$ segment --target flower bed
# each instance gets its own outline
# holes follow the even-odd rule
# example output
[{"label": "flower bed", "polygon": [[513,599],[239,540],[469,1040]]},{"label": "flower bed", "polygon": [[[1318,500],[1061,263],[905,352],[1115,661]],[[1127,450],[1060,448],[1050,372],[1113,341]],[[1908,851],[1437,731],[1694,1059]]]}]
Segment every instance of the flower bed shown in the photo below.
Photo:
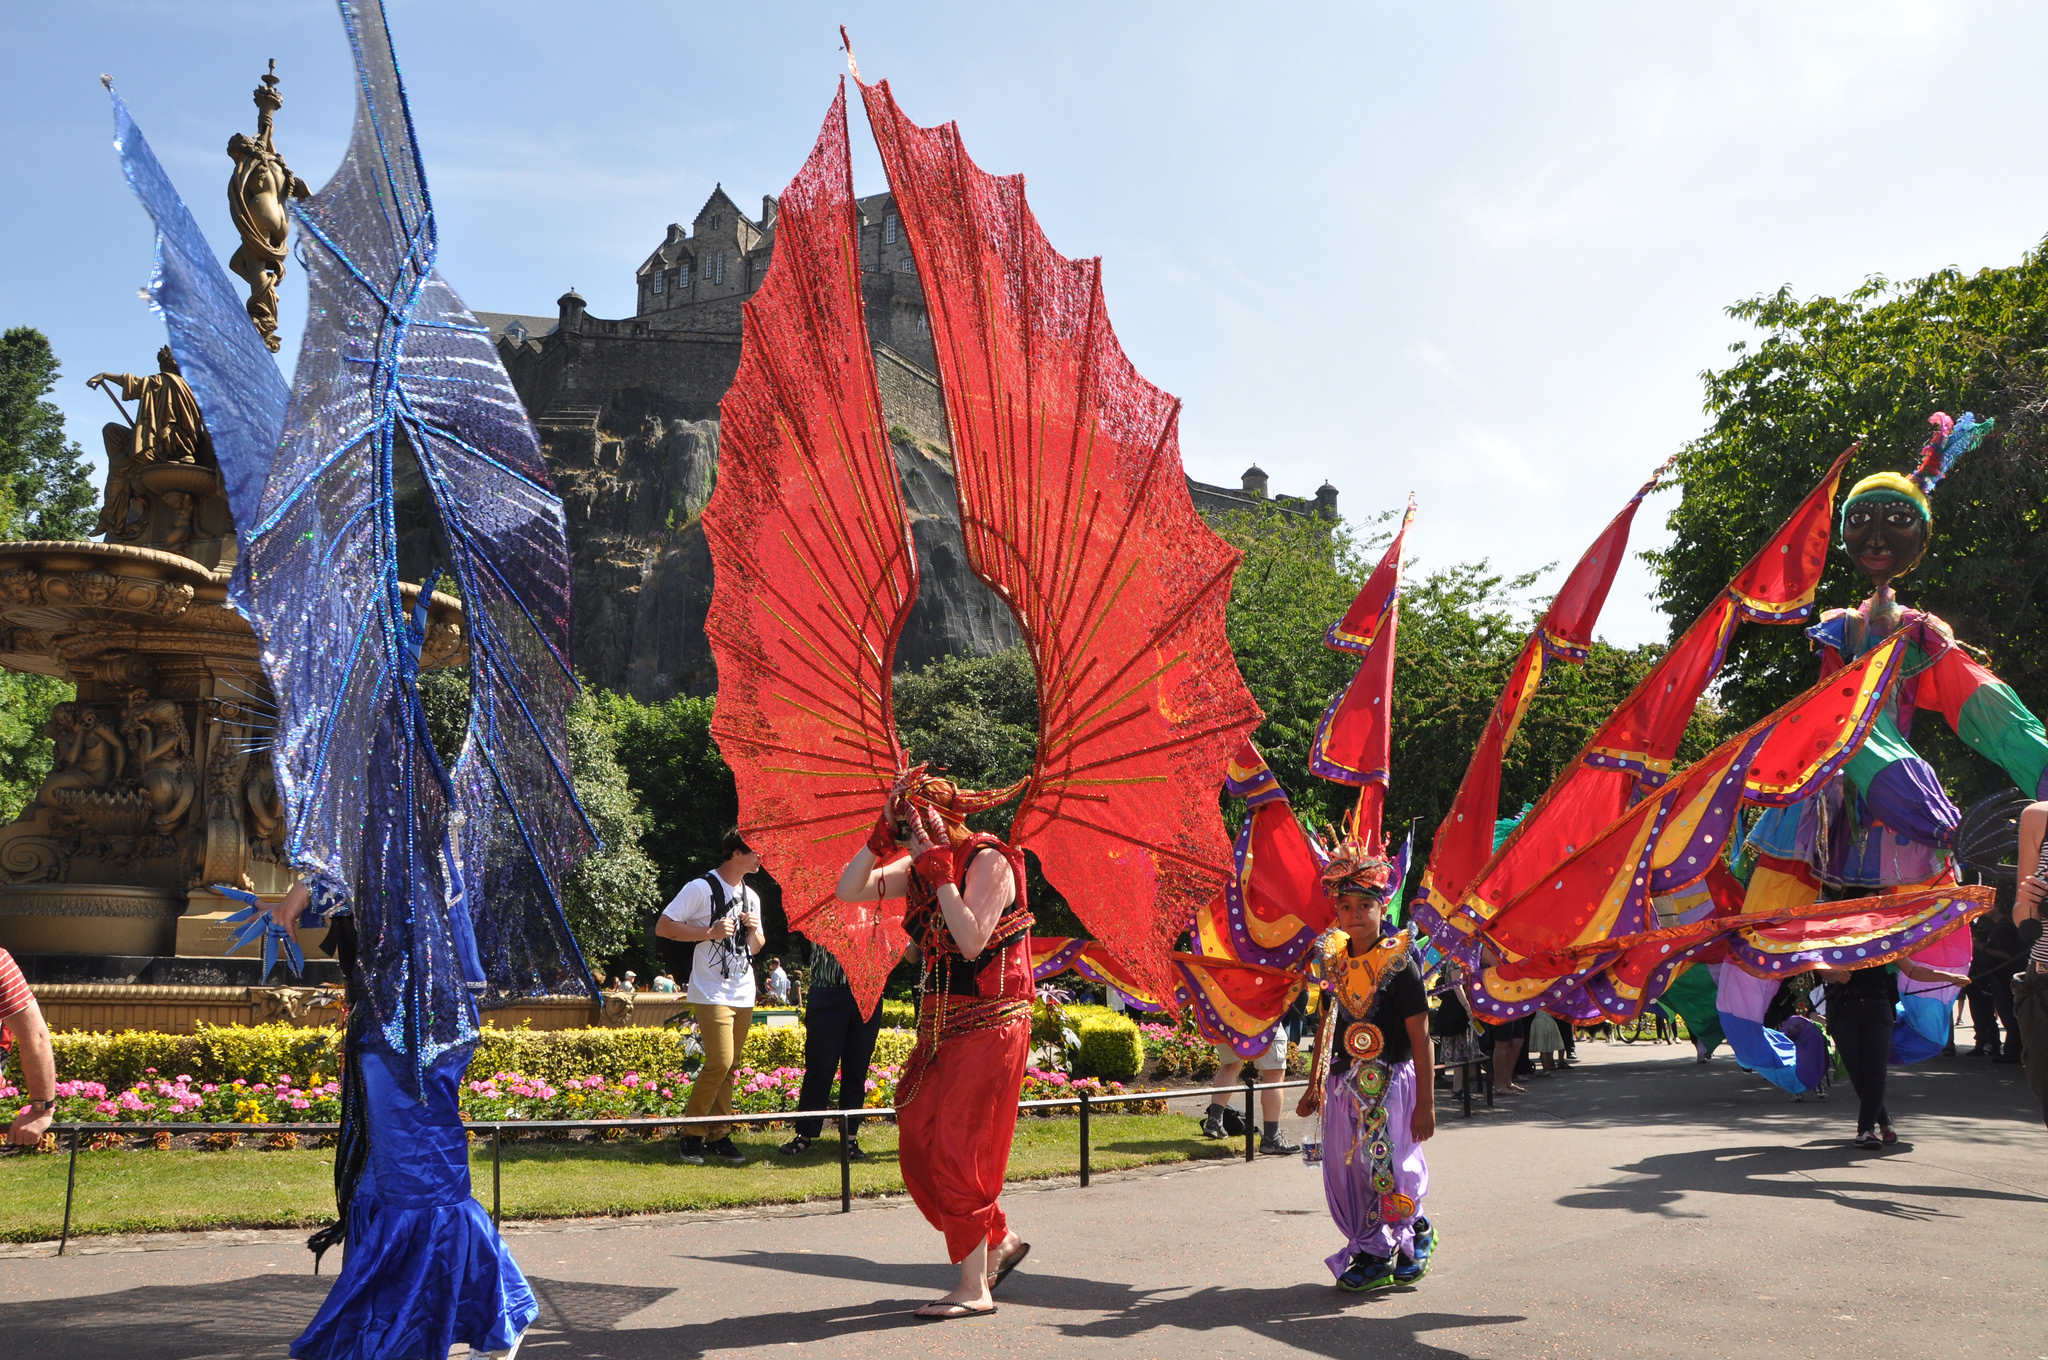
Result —
[{"label": "flower bed", "polygon": [[[236,1123],[253,1125],[337,1121],[340,1116],[339,1083],[316,1071],[303,1080],[286,1073],[261,1082],[195,1083],[188,1074],[165,1078],[152,1071],[129,1088],[112,1091],[97,1081],[60,1081],[56,1120],[83,1123]],[[512,1070],[464,1081],[459,1094],[461,1114],[472,1123],[683,1117],[693,1081],[689,1074],[673,1071],[657,1074],[626,1073],[615,1080],[595,1073],[557,1083]],[[790,1065],[764,1069],[742,1066],[734,1074],[733,1109],[744,1114],[792,1113],[797,1110],[804,1070]],[[1030,1067],[1019,1098],[1030,1100],[1121,1094],[1123,1085]],[[902,1067],[883,1064],[871,1069],[860,1104],[868,1108],[891,1106]],[[14,1085],[0,1085],[0,1101],[22,1096]],[[830,1108],[838,1108],[836,1090]]]},{"label": "flower bed", "polygon": [[[167,1078],[151,1070],[131,1086],[111,1090],[101,1082],[86,1080],[59,1081],[54,1118],[60,1122],[95,1123],[232,1123],[261,1124],[336,1121],[340,1113],[339,1084],[318,1071],[302,1080],[288,1073],[260,1082],[197,1083],[186,1073]],[[0,1102],[24,1097],[16,1085],[0,1083]]]},{"label": "flower bed", "polygon": [[1203,1080],[1213,1076],[1219,1065],[1212,1047],[1194,1028],[1157,1023],[1140,1023],[1138,1028],[1145,1047],[1146,1057],[1160,1076]]}]

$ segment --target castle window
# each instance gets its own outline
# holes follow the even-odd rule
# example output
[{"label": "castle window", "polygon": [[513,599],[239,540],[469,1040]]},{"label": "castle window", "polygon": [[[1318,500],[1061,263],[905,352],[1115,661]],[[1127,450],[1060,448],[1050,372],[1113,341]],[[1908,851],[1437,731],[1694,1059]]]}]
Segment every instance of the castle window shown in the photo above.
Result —
[{"label": "castle window", "polygon": [[690,284],[690,266],[687,260],[679,264],[677,289],[687,289]]},{"label": "castle window", "polygon": [[715,257],[715,274],[713,282],[722,285],[724,272],[725,252],[719,251]]},{"label": "castle window", "polygon": [[658,271],[652,276],[651,293],[658,295],[664,293],[664,273]]},{"label": "castle window", "polygon": [[894,245],[898,238],[898,228],[899,220],[897,215],[891,214],[886,217],[884,225],[884,243]]},{"label": "castle window", "polygon": [[906,253],[899,262],[899,268],[900,272],[909,273],[914,273],[914,265],[912,257]]}]

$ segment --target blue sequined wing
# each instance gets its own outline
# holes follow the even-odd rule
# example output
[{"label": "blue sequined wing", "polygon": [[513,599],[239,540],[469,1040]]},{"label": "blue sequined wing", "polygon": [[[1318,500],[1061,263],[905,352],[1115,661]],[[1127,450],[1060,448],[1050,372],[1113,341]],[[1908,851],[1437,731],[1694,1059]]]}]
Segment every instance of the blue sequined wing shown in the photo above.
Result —
[{"label": "blue sequined wing", "polygon": [[[277,762],[294,864],[352,899],[373,1014],[388,1044],[424,1062],[474,1032],[466,991],[532,992],[587,978],[561,915],[559,881],[592,841],[568,785],[564,727],[573,687],[567,657],[568,561],[560,504],[548,485],[533,432],[483,331],[434,272],[436,227],[381,6],[342,3],[360,80],[356,125],[343,166],[317,195],[296,207],[311,304],[286,430],[246,552],[268,669],[280,704]],[[417,462],[467,614],[473,693],[469,736],[452,780],[434,756],[415,689],[420,637],[402,602],[397,567],[396,468],[403,457]]]},{"label": "blue sequined wing", "polygon": [[[239,527],[256,522],[266,479],[284,426],[291,392],[246,310],[237,290],[144,137],[124,101],[106,81],[114,116],[116,149],[129,183],[156,226],[155,268],[147,292],[153,307],[164,317],[173,353],[205,416],[232,515]],[[237,607],[244,607],[245,567],[239,562],[230,590]]]}]

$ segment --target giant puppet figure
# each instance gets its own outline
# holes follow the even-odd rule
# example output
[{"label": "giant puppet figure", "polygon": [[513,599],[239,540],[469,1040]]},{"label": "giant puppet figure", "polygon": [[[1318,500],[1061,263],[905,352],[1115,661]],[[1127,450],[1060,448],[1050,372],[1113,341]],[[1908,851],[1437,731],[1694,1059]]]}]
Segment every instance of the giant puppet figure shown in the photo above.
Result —
[{"label": "giant puppet figure", "polygon": [[[1767,914],[1817,901],[1927,889],[1954,881],[1953,857],[1960,815],[1930,766],[1909,743],[1917,714],[1937,712],[1967,745],[2003,770],[2030,798],[2048,797],[2048,740],[2040,720],[1932,614],[1900,605],[1893,586],[1923,559],[1933,534],[1932,494],[1955,463],[1982,442],[1993,422],[1936,413],[1920,462],[1911,474],[1877,472],[1855,484],[1839,505],[1839,543],[1873,590],[1856,608],[1828,610],[1808,632],[1821,656],[1821,676],[1832,677],[1896,640],[1903,645],[1899,674],[1862,745],[1837,775],[1808,798],[1763,812],[1745,842],[1753,862],[1743,903],[1744,914]],[[1897,964],[1905,978],[1891,1047],[1894,1060],[1915,1062],[1939,1051],[1947,1041],[1954,987],[1930,969],[1967,970],[1971,947],[1960,933]],[[1768,1074],[1782,1070],[1771,1058],[1784,1045],[1759,1025],[1776,983],[1723,967],[1719,975],[1720,1020],[1740,1061]],[[1847,984],[1846,971],[1835,969],[1824,975]]]},{"label": "giant puppet figure", "polygon": [[[561,878],[593,842],[567,780],[566,709],[576,687],[568,664],[569,564],[561,503],[551,489],[536,438],[488,336],[436,271],[437,227],[385,18],[376,0],[341,0],[358,76],[357,122],[343,165],[321,192],[297,206],[312,305],[289,397],[255,325],[117,97],[117,143],[131,182],[158,225],[158,272],[151,291],[212,433],[242,549],[229,597],[255,628],[276,706],[275,759],[287,822],[286,852],[302,883],[272,911],[274,931],[324,916],[349,984],[342,1129],[335,1158],[339,1222],[314,1237],[315,1251],[347,1239],[344,1269],[293,1356],[362,1360],[513,1351],[538,1308],[487,1212],[472,1199],[457,1089],[478,1035],[478,1004],[592,985],[561,912]],[[397,572],[396,469],[408,457],[416,463],[463,606],[472,687],[468,731],[452,769],[435,755],[416,688],[426,610],[408,607]]]},{"label": "giant puppet figure", "polygon": [[[1022,851],[1033,852],[1135,990],[1165,994],[1175,936],[1228,875],[1229,847],[1212,780],[1259,718],[1223,635],[1235,554],[1194,513],[1176,448],[1177,401],[1142,379],[1122,353],[1103,309],[1099,264],[1057,255],[1027,209],[1021,178],[988,176],[966,156],[956,127],[911,124],[885,84],[859,86],[928,305],[971,568],[1014,610],[1035,664],[1040,725],[1033,772],[1016,787],[989,793],[961,789],[910,762],[895,731],[891,694],[895,644],[917,593],[918,565],[865,328],[843,89],[808,160],[779,201],[775,255],[764,284],[745,306],[742,363],[722,406],[721,475],[704,519],[717,577],[707,628],[721,679],[714,734],[736,778],[743,832],[782,882],[791,925],[830,947],[866,1011],[905,952],[920,963],[920,1033],[900,1094],[905,1183],[960,1270],[960,1286],[919,1313],[935,1320],[991,1312],[991,1289],[1024,1251],[998,1203],[1023,1073],[1032,978]],[[1017,800],[1008,840],[969,831],[966,817]]]},{"label": "giant puppet figure", "polygon": [[[1820,878],[1789,856],[1741,881],[1733,854],[1747,817],[1761,809],[1766,837],[1805,816],[1842,828],[1842,806],[1866,832],[1856,842],[1879,861],[1906,844],[1897,829],[1879,836],[1861,796],[1842,801],[1858,770],[1885,786],[1889,800],[1927,819],[1940,792],[1921,764],[1878,775],[1907,756],[1894,714],[1915,699],[1910,680],[1959,710],[1955,718],[2012,731],[1987,673],[1964,671],[1960,652],[1944,672],[1903,625],[1859,635],[1818,683],[1680,772],[1673,759],[1692,709],[1720,667],[1730,631],[1742,619],[1776,625],[1805,621],[1824,561],[1838,478],[1852,450],[1842,455],[1786,522],[1618,708],[1498,847],[1455,852],[1452,819],[1440,830],[1421,916],[1442,948],[1465,958],[1475,1011],[1484,1020],[1509,1020],[1543,1008],[1567,1017],[1625,1019],[1718,964],[1721,1020],[1741,1062],[1790,1091],[1811,1088],[1827,1055],[1817,1030],[1791,1035],[1762,1028],[1763,1007],[1784,981],[1803,972],[1851,970],[1916,957],[1909,968],[1936,971],[1968,919],[1988,908],[1990,889],[1957,886],[1944,861],[1916,876],[1842,883],[1833,900],[1817,901]],[[1857,507],[1898,499],[1897,478],[1881,476],[1855,487],[1848,503],[1870,563],[1894,577],[1918,545],[1877,543]],[[1492,820],[1500,745],[1483,743],[1452,811],[1460,826]],[[1848,863],[1855,847],[1836,837],[1813,867]]]}]

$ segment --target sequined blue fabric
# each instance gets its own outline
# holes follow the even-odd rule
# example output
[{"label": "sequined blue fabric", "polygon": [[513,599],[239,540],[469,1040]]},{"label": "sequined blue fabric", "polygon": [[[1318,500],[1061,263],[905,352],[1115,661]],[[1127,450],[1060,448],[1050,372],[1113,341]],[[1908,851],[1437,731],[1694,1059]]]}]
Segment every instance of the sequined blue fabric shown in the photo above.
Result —
[{"label": "sequined blue fabric", "polygon": [[[237,525],[253,523],[286,418],[290,390],[247,313],[239,293],[148,144],[125,102],[108,82],[116,129],[114,143],[128,181],[156,226],[155,268],[148,289],[149,300],[165,321],[172,351],[205,416],[230,508]],[[238,563],[230,597],[246,615],[244,568]]]},{"label": "sequined blue fabric", "polygon": [[[381,5],[341,3],[359,74],[357,121],[344,163],[319,194],[294,206],[311,304],[284,431],[259,507],[242,528],[249,605],[279,708],[276,767],[287,814],[289,859],[322,889],[351,901],[372,1025],[387,1047],[411,1058],[417,1086],[436,1057],[475,1037],[474,1001],[592,987],[561,910],[561,878],[594,843],[569,783],[565,712],[576,690],[568,659],[570,572],[563,515],[529,423],[487,333],[435,271],[437,228]],[[416,462],[463,607],[473,700],[466,742],[452,772],[435,758],[415,686],[422,633],[400,597],[395,506],[398,459]]]}]

